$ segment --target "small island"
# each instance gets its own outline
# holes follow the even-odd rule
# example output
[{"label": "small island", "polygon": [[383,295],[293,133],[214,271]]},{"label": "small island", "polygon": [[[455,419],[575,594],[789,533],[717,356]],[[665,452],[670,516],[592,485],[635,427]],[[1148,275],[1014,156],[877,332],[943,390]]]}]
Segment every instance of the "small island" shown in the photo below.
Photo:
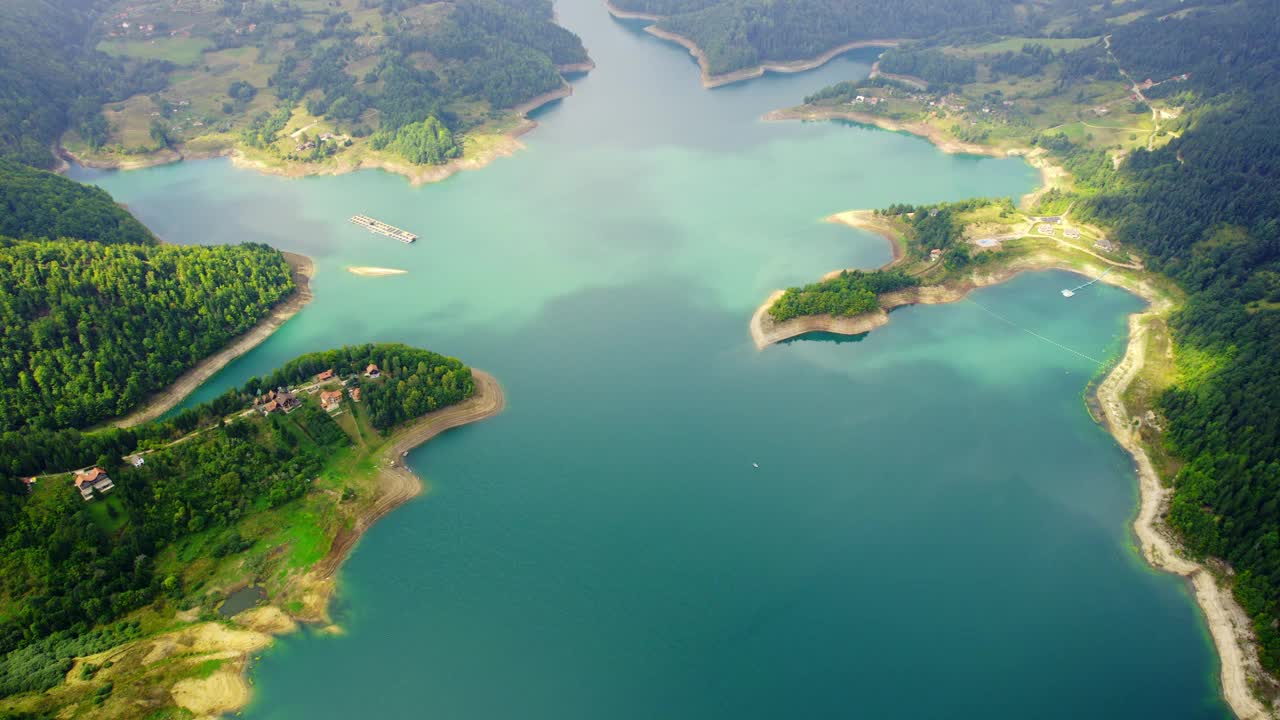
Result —
[{"label": "small island", "polygon": [[[336,571],[361,535],[376,520],[422,491],[422,483],[404,462],[409,451],[442,432],[496,415],[504,406],[502,388],[492,376],[436,353],[397,344],[355,346],[303,355],[278,370],[166,421],[88,433],[32,432],[0,438],[0,454],[12,460],[0,476],[1,601],[12,611],[0,618],[0,713],[92,712],[93,717],[128,718],[167,712],[203,717],[238,711],[249,699],[250,689],[242,675],[251,657],[300,622],[317,623],[334,633],[327,610]],[[54,565],[37,559],[59,555]]]}]

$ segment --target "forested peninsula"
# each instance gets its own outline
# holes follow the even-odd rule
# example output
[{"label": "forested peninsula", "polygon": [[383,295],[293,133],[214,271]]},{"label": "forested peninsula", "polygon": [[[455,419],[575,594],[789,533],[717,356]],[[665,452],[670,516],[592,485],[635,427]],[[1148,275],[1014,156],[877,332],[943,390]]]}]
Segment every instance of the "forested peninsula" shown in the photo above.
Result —
[{"label": "forested peninsula", "polygon": [[168,711],[207,716],[237,710],[249,697],[241,674],[249,655],[301,621],[326,622],[333,573],[362,531],[383,514],[421,491],[420,481],[404,466],[401,455],[442,431],[491,416],[502,409],[502,390],[494,379],[451,358],[400,344],[354,346],[300,356],[275,372],[165,421],[89,433],[43,429],[0,439],[0,573],[0,710],[24,717],[81,716],[103,718],[161,717]]},{"label": "forested peninsula", "polygon": [[[903,260],[882,271],[843,274],[809,286],[775,293],[752,319],[753,334],[761,345],[816,329],[865,332],[887,321],[884,311],[903,304],[955,300],[969,289],[1033,267],[1065,267],[1137,290],[1153,304],[1132,320],[1129,351],[1099,390],[1096,407],[1137,462],[1144,504],[1135,525],[1140,545],[1153,565],[1191,577],[1221,657],[1226,698],[1241,717],[1270,717],[1280,660],[1280,546],[1273,542],[1278,522],[1280,423],[1280,331],[1276,311],[1280,306],[1280,194],[1271,172],[1280,153],[1273,127],[1279,106],[1280,7],[1265,1],[1180,3],[1151,1],[1064,14],[1055,33],[1007,38],[966,37],[942,33],[884,54],[871,78],[841,83],[808,97],[804,106],[771,116],[777,119],[842,119],[920,134],[955,150],[1030,155],[1047,168],[1052,185],[1015,208],[1011,200],[885,209],[876,215],[878,232],[888,223],[907,248]],[[865,293],[869,280],[900,271],[921,284],[881,293],[870,312]],[[860,218],[844,212],[834,219],[861,226]]]},{"label": "forested peninsula", "polygon": [[519,146],[513,138],[532,125],[523,117],[531,108],[570,92],[562,74],[590,69],[591,62],[578,36],[554,24],[551,0],[399,0],[389,1],[173,3],[162,0],[22,0],[0,22],[0,96],[9,100],[5,128],[26,128],[19,135],[0,135],[0,149],[28,164],[52,167],[51,146],[84,165],[129,169],[189,158],[231,154],[244,164],[280,174],[336,173],[362,167],[382,167],[424,181],[448,175],[439,169],[476,167]]}]

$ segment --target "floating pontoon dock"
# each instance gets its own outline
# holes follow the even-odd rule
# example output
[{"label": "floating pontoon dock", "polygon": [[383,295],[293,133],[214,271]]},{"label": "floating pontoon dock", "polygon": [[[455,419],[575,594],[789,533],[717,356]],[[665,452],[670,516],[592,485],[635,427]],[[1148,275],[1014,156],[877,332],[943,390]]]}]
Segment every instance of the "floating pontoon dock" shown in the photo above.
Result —
[{"label": "floating pontoon dock", "polygon": [[414,242],[418,239],[416,235],[404,230],[382,222],[365,215],[356,215],[350,218],[351,222],[372,232],[384,235],[408,244]]}]

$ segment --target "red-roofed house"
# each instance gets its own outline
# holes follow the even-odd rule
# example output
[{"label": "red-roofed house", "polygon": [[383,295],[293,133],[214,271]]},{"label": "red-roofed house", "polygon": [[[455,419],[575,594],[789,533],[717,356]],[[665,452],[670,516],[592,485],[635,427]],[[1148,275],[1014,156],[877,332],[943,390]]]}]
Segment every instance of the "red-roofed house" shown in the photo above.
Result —
[{"label": "red-roofed house", "polygon": [[84,500],[88,501],[92,500],[94,490],[104,494],[114,488],[114,484],[105,471],[98,467],[94,467],[86,471],[76,473],[74,483],[76,487],[80,492]]},{"label": "red-roofed house", "polygon": [[316,376],[316,381],[321,382],[333,379],[335,376],[334,369],[329,369],[324,371]]},{"label": "red-roofed house", "polygon": [[340,390],[325,391],[320,394],[320,401],[322,408],[326,411],[332,411],[339,408],[342,395],[341,389]]},{"label": "red-roofed house", "polygon": [[360,387],[353,387],[348,390],[348,394],[353,402],[360,402],[361,392]]}]

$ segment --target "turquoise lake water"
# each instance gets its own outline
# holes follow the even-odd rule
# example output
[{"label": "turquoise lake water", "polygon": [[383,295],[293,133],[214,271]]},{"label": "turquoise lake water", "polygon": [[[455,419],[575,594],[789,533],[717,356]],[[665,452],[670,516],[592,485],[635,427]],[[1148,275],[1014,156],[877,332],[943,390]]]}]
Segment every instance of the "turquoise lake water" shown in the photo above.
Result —
[{"label": "turquoise lake water", "polygon": [[[1095,359],[1117,354],[1137,298],[1097,284],[1066,302],[1057,291],[1079,281],[1060,272],[1028,274],[973,294],[975,302],[904,308],[885,327],[861,338],[812,337],[756,352],[746,331],[750,314],[771,289],[812,280],[834,267],[881,265],[890,249],[875,236],[820,222],[836,211],[987,195],[1018,196],[1034,187],[1037,175],[1020,161],[945,155],[917,138],[835,123],[762,123],[758,116],[835,81],[865,76],[872,55],[848,55],[818,70],[704,91],[688,54],[610,17],[595,0],[559,3],[560,21],[582,36],[599,67],[575,82],[575,95],[541,111],[525,152],[438,184],[412,188],[402,177],[376,172],[289,181],[206,161],[125,173],[75,172],[109,189],[162,237],[180,243],[264,242],[316,258],[315,300],[262,346],[227,367],[192,398],[203,400],[306,351],[365,341],[403,341],[451,354],[497,375],[509,396],[503,416],[444,435],[409,456],[431,491],[383,520],[363,539],[342,572],[333,615],[348,633],[335,637],[305,631],[282,639],[252,669],[256,698],[243,716],[257,720],[336,718],[552,719],[1230,717],[1216,686],[1217,663],[1202,620],[1182,580],[1149,571],[1132,548],[1128,524],[1138,499],[1131,461],[1086,413],[1081,393],[1098,366],[1022,331],[1028,329]],[[367,213],[422,235],[413,247],[366,233],[345,222],[354,213]],[[407,275],[366,279],[344,272],[351,264],[403,268]]]}]

